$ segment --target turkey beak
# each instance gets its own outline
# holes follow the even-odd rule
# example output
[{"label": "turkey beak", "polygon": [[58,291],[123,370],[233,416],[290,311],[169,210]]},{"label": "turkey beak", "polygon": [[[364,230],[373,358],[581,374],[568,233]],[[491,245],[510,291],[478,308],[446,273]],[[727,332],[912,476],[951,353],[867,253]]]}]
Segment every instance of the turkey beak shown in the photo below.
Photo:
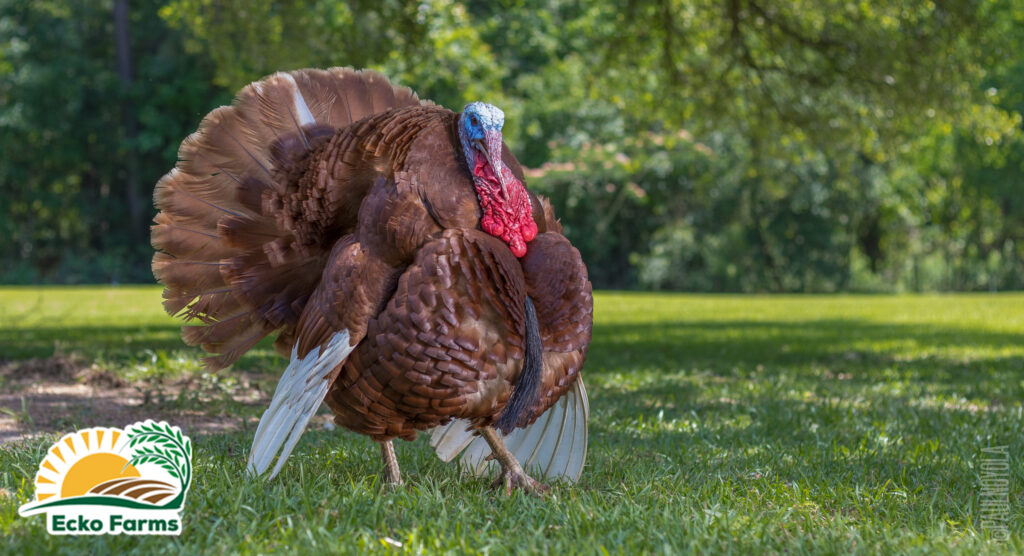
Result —
[{"label": "turkey beak", "polygon": [[477,149],[482,153],[490,165],[501,186],[503,197],[508,198],[507,186],[506,179],[502,170],[501,162],[502,144],[502,137],[500,131],[485,131],[485,136],[483,140],[477,140],[476,145]]}]

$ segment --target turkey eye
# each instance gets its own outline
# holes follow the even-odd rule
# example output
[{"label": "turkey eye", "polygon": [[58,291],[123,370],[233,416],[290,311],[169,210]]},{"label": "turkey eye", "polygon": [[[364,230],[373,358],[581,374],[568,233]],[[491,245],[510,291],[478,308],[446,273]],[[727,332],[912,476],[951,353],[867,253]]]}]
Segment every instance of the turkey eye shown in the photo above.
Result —
[{"label": "turkey eye", "polygon": [[470,123],[474,126],[478,126],[479,124],[479,122],[476,116],[475,115],[471,115],[473,116],[470,116]]}]

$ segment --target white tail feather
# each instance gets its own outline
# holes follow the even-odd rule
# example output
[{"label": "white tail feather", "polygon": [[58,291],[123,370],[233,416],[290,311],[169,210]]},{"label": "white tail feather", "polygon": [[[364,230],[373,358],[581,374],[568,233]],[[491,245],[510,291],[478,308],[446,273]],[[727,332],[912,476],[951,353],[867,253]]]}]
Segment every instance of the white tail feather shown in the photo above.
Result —
[{"label": "white tail feather", "polygon": [[582,471],[586,458],[588,438],[587,426],[589,421],[589,402],[584,384],[579,379],[578,383],[579,387],[578,394],[574,398],[577,405],[575,412],[576,421],[574,431],[574,445],[568,460],[566,467],[566,474],[569,475],[575,473],[577,479]]},{"label": "white tail feather", "polygon": [[285,76],[291,85],[295,112],[298,123],[303,126],[315,124],[316,121],[309,108],[293,76],[288,73],[280,73]]},{"label": "white tail feather", "polygon": [[474,433],[466,420],[454,420],[449,425],[432,428],[430,443],[441,460],[448,463],[457,456],[473,441]]},{"label": "white tail feather", "polygon": [[[580,376],[569,391],[531,425],[502,436],[506,445],[527,472],[537,473],[547,479],[563,478],[573,482],[579,481],[585,463],[588,440],[589,402],[583,380]],[[450,423],[432,430],[430,444],[443,461],[450,461],[462,452],[459,464],[464,472],[480,475],[489,470],[497,470],[498,462],[485,460],[492,453],[485,440],[469,430],[470,424],[467,420],[455,420]]]},{"label": "white tail feather", "polygon": [[562,476],[566,474],[567,465],[575,444],[575,424],[577,417],[575,399],[568,399],[565,409],[565,415],[563,420],[559,438],[553,448],[547,465],[544,471],[544,476]]},{"label": "white tail feather", "polygon": [[248,473],[252,476],[264,474],[276,458],[277,462],[268,478],[272,478],[278,474],[303,432],[309,420],[321,405],[330,385],[328,377],[337,366],[344,362],[355,346],[349,346],[350,333],[346,330],[334,335],[327,344],[309,352],[304,358],[297,358],[297,348],[293,350],[290,364],[280,379],[270,406],[262,416],[255,435],[247,467]]}]

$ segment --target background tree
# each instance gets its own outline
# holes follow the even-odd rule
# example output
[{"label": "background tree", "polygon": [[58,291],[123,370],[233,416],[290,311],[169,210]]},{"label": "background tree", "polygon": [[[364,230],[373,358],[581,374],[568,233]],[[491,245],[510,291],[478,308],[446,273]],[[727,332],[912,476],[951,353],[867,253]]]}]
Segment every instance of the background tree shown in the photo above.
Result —
[{"label": "background tree", "polygon": [[[125,22],[130,29],[135,78],[128,85],[119,79],[116,53],[114,2],[3,1],[0,5],[0,206],[0,231],[7,240],[0,243],[1,276],[5,282],[152,281],[149,271],[148,222],[154,213],[149,200],[154,182],[172,166],[179,141],[193,130],[202,113],[230,99],[224,91],[211,85],[212,69],[202,58],[183,55],[180,35],[167,27],[154,10],[131,9]],[[137,213],[131,210],[131,156],[138,159]],[[126,124],[134,119],[138,126],[133,138]]]},{"label": "background tree", "polygon": [[[702,291],[786,291],[1003,289],[1024,287],[1024,209],[1020,206],[1024,96],[1021,1],[784,2],[780,0],[625,0],[592,4],[559,0],[325,2],[175,0],[130,11],[137,77],[129,88],[117,81],[111,2],[69,7],[59,3],[0,0],[0,137],[4,227],[17,244],[0,248],[2,281],[147,280],[145,244],[132,238],[141,225],[125,225],[124,211],[131,206],[131,152],[138,152],[141,191],[172,166],[174,148],[206,111],[249,81],[281,69],[341,65],[376,68],[447,107],[486,98],[507,112],[506,136],[530,170],[530,186],[552,197],[573,242],[581,247],[597,287],[682,289]],[[135,141],[124,112],[133,102],[140,125]]]}]

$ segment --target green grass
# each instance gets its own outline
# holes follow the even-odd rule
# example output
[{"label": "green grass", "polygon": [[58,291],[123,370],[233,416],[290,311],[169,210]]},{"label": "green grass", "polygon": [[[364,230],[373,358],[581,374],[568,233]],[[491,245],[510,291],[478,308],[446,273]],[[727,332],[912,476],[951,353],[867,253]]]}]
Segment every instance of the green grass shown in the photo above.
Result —
[{"label": "green grass", "polygon": [[[424,440],[396,445],[407,486],[392,493],[378,488],[379,455],[374,442],[347,432],[308,431],[280,477],[269,484],[242,479],[250,437],[245,433],[195,436],[195,477],[184,514],[185,530],[181,538],[50,538],[41,517],[17,517],[16,507],[31,498],[34,472],[53,435],[0,448],[0,486],[13,495],[0,498],[0,533],[11,553],[90,552],[190,553],[368,551],[424,552],[669,553],[694,551],[706,553],[1024,553],[1024,415],[1024,295],[896,296],[708,296],[598,293],[594,339],[584,372],[591,394],[591,441],[587,466],[580,484],[557,486],[546,499],[495,494],[483,480],[463,478],[433,457]],[[176,323],[161,314],[158,291],[152,288],[0,289],[0,360],[76,352],[126,374],[148,366],[164,373],[195,366],[196,352],[180,345]],[[996,445],[1010,446],[1010,541],[996,543],[979,524],[981,449]],[[240,366],[279,370],[285,363],[263,344]],[[385,536],[403,543],[400,549],[384,542]]]},{"label": "green grass", "polygon": [[[77,353],[90,360],[100,361],[105,367],[116,370],[126,370],[144,366],[163,366],[162,370],[173,371],[171,363],[188,365],[186,360],[198,361],[197,351],[183,344],[180,337],[181,322],[170,317],[162,309],[161,289],[150,286],[101,287],[0,287],[0,360],[45,357],[58,353]],[[239,362],[240,367],[264,370],[283,369],[288,361],[277,356],[269,339],[260,343]]]}]

